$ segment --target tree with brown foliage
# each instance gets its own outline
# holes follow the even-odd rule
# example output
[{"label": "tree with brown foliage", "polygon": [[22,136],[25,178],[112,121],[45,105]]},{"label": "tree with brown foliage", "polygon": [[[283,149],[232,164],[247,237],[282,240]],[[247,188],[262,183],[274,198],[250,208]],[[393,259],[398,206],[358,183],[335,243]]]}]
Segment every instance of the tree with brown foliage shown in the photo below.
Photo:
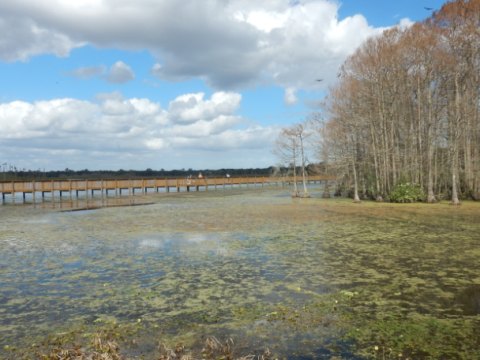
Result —
[{"label": "tree with brown foliage", "polygon": [[450,196],[452,204],[459,204],[459,197],[479,197],[480,189],[480,0],[458,0],[447,3],[427,20],[405,29],[397,28],[386,30],[381,36],[370,38],[344,63],[340,71],[338,83],[331,89],[324,106],[329,118],[324,125],[323,134],[332,139],[322,142],[323,146],[329,146],[328,151],[322,151],[337,162],[338,177],[351,184],[355,199],[359,191],[361,195],[380,199],[388,196],[398,183],[410,183],[419,185],[427,195],[425,201],[434,202],[439,197]]}]

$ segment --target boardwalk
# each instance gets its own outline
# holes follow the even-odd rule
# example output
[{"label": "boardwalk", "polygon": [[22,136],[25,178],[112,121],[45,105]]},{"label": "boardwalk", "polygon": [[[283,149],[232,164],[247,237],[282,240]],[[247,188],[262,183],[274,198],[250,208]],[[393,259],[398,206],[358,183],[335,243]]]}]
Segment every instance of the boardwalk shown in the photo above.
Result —
[{"label": "boardwalk", "polygon": [[[56,197],[61,198],[66,195],[70,197],[93,197],[96,193],[102,196],[108,196],[113,193],[117,196],[126,194],[133,195],[137,192],[145,194],[150,191],[159,192],[169,192],[173,191],[177,192],[194,190],[196,191],[239,186],[253,186],[276,185],[283,186],[294,181],[292,177],[233,177],[229,178],[186,178],[164,179],[99,180],[64,180],[20,181],[0,182],[0,192],[2,195],[2,202],[9,195],[13,197],[18,194],[22,195],[24,202],[29,193],[33,201],[37,199],[44,199],[46,194],[49,194],[51,198]],[[308,177],[308,182],[335,181],[332,176],[318,175]]]}]

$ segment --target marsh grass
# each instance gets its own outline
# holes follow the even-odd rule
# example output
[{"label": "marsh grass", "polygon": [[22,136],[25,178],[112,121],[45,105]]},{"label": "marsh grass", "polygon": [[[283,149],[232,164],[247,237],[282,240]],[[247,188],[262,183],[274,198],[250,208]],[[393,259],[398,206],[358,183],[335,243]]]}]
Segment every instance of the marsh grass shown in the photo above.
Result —
[{"label": "marsh grass", "polygon": [[[256,355],[253,354],[240,356],[236,354],[234,339],[229,338],[222,342],[215,337],[208,337],[205,341],[202,349],[191,350],[185,347],[182,343],[177,343],[175,346],[171,347],[160,341],[155,353],[150,355],[152,359],[163,360],[194,360],[198,359],[211,360],[271,360],[271,352],[267,349],[262,354]],[[78,343],[71,345],[66,344],[51,348],[46,354],[38,350],[34,357],[43,360],[125,360],[129,359],[129,355],[123,355],[118,344],[113,338],[111,334],[101,333],[95,333],[92,337],[90,344],[84,345]],[[32,354],[23,356],[31,356]]]}]

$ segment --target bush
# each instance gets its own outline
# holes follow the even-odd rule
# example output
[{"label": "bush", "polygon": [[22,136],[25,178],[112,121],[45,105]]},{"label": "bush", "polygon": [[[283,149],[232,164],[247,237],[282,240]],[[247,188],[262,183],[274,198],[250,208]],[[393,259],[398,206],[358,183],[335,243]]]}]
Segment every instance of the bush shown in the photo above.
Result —
[{"label": "bush", "polygon": [[397,184],[389,196],[391,202],[402,203],[409,203],[419,201],[423,201],[425,198],[425,194],[422,188],[418,185],[406,182],[408,183],[403,183]]}]

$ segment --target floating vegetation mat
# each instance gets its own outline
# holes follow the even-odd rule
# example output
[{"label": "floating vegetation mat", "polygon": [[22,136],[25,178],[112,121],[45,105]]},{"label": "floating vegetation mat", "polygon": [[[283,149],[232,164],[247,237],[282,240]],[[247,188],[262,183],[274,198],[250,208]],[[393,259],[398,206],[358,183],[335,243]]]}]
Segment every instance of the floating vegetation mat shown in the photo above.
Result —
[{"label": "floating vegetation mat", "polygon": [[172,357],[176,349],[193,358],[206,357],[205,343],[228,345],[228,358],[247,356],[298,359],[314,358],[383,359],[474,359],[480,357],[480,204],[466,202],[462,206],[411,204],[352,203],[348,200],[322,199],[312,190],[314,197],[307,199],[290,199],[287,189],[203,192],[186,194],[151,196],[151,206],[117,207],[72,212],[24,207],[0,207],[0,359],[52,359],[103,356],[102,351],[122,359],[154,359]]}]

